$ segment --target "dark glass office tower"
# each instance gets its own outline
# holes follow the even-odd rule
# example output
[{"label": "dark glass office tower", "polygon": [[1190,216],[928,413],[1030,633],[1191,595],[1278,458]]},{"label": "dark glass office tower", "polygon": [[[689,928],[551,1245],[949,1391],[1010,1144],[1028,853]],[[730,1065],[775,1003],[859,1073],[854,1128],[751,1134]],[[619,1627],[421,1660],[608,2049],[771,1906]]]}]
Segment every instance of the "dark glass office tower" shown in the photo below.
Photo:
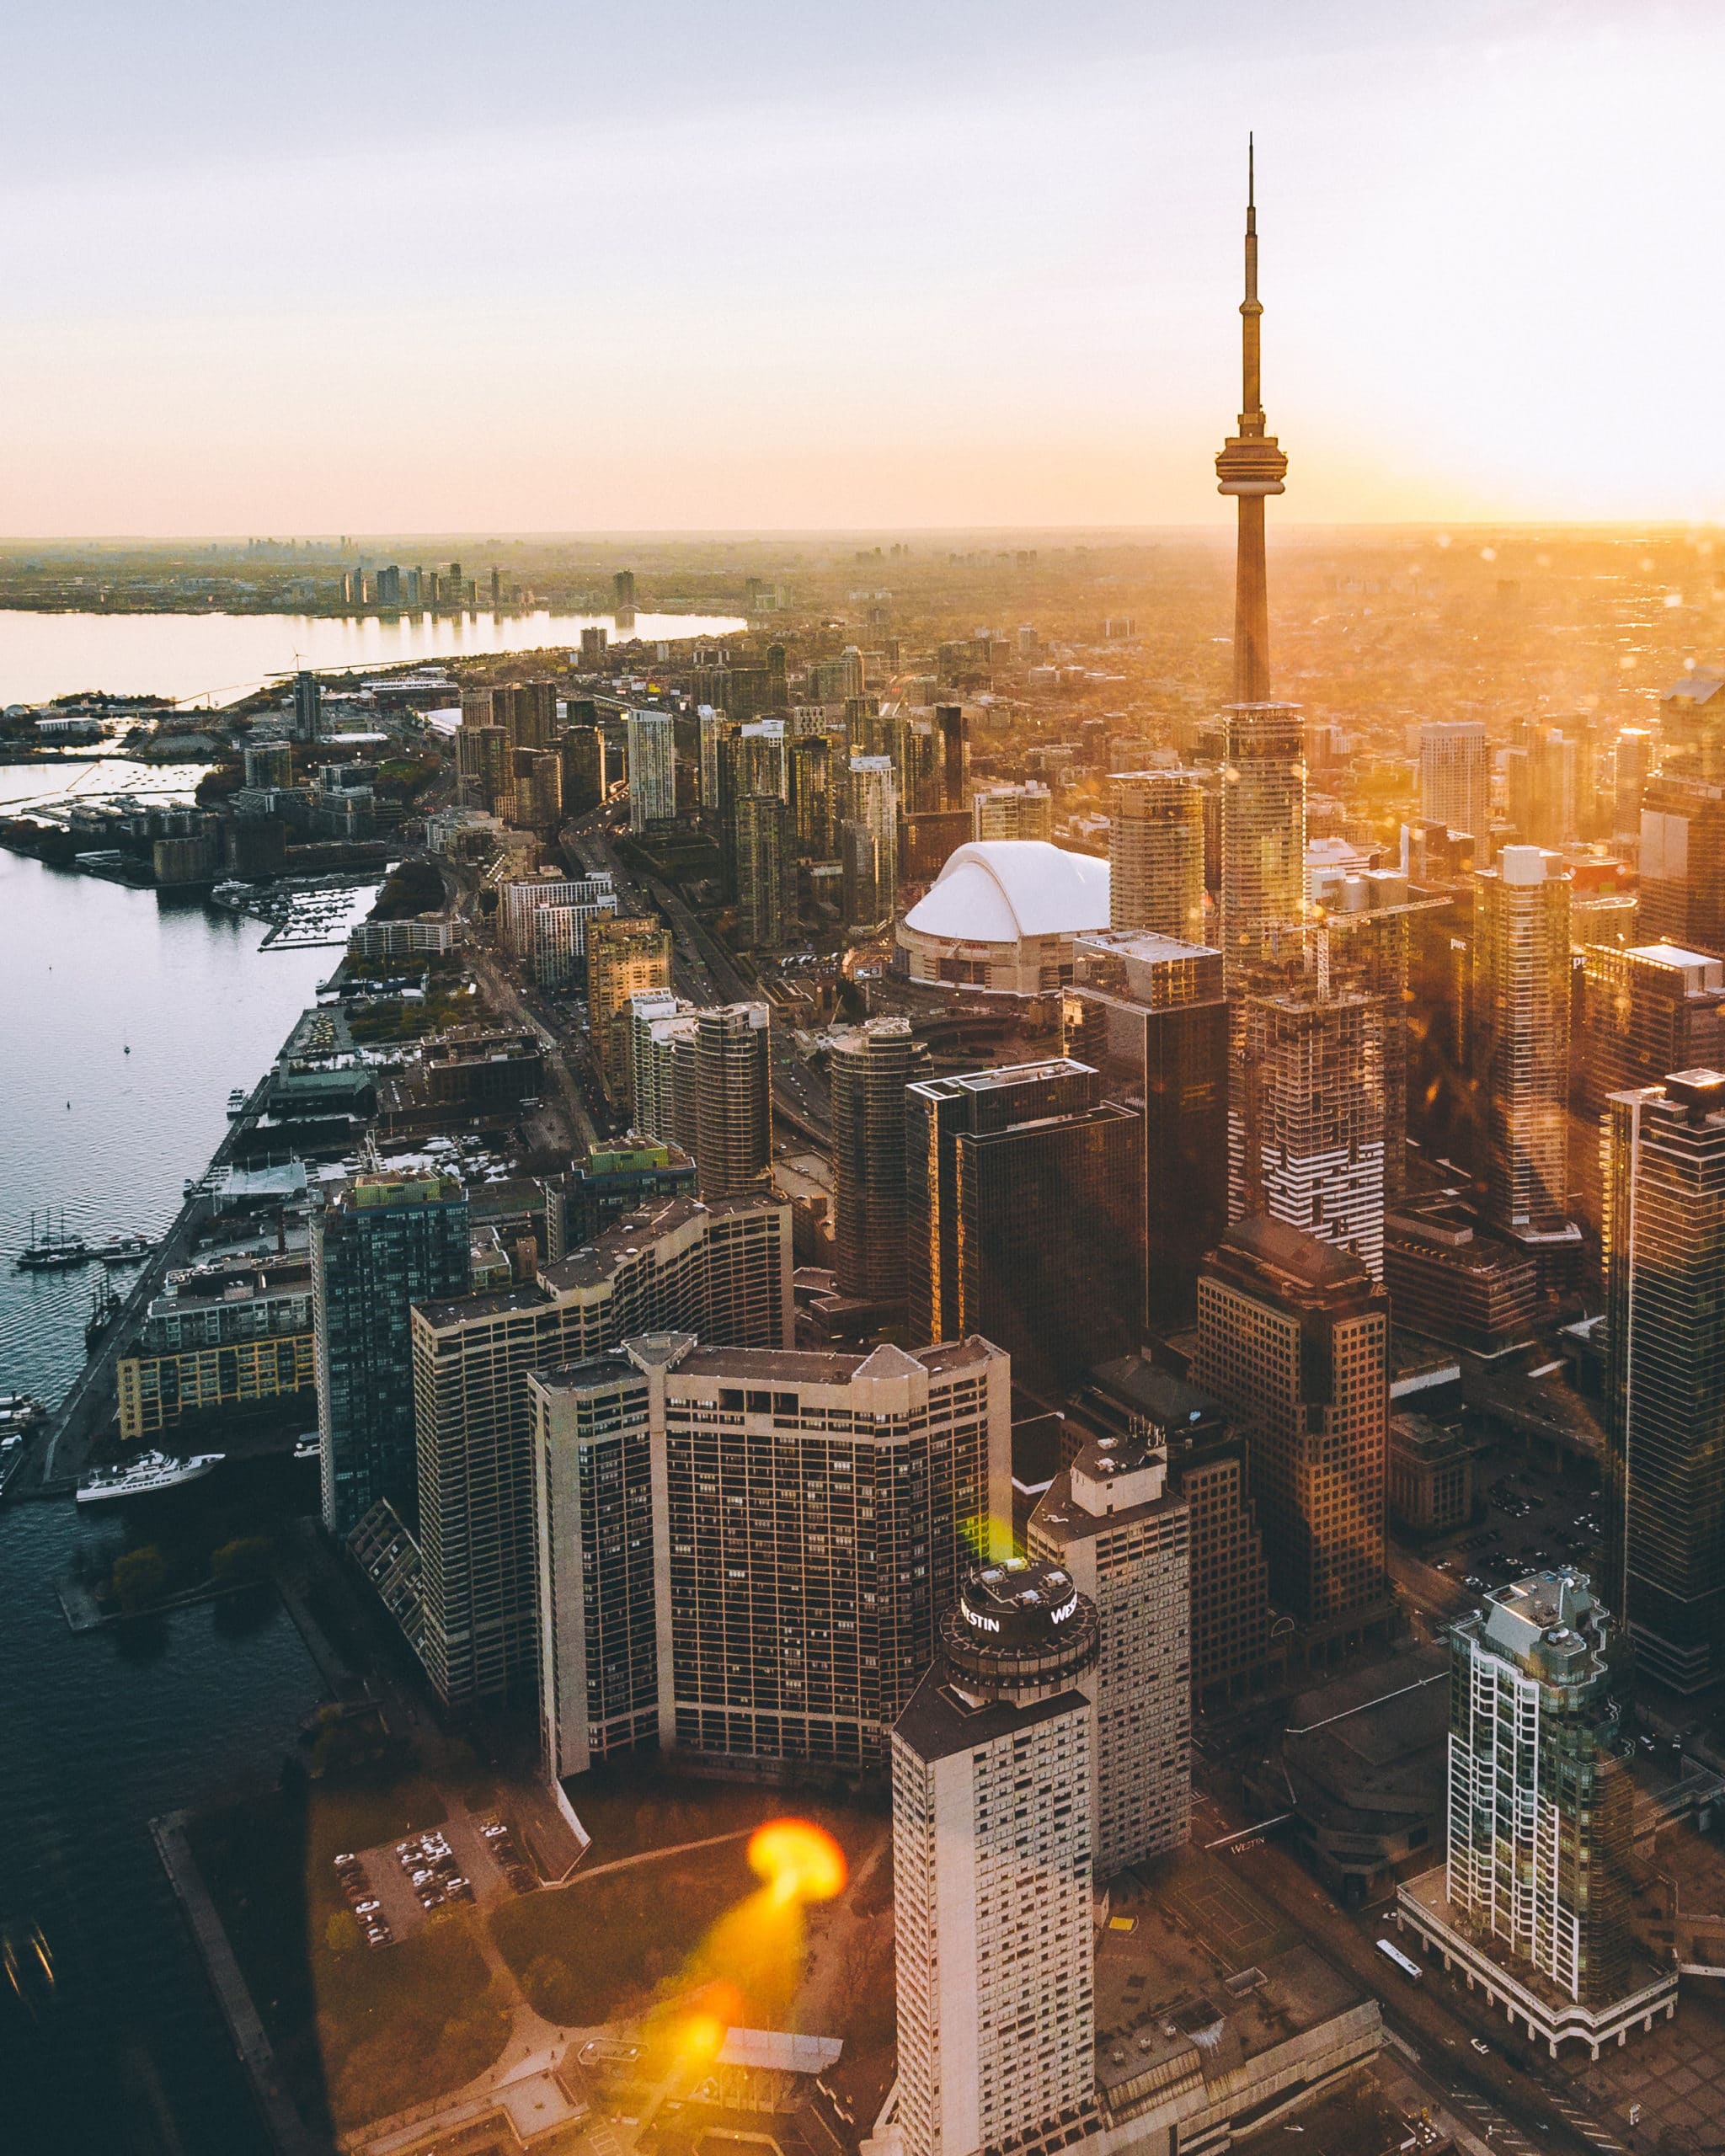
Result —
[{"label": "dark glass office tower", "polygon": [[471,1278],[468,1204],[462,1185],[449,1176],[358,1175],[337,1192],[312,1222],[314,1317],[323,1518],[331,1533],[344,1537],[379,1499],[387,1498],[410,1528],[417,1518],[418,1496],[410,1310],[414,1302],[467,1294]]},{"label": "dark glass office tower", "polygon": [[908,1020],[889,1017],[871,1019],[834,1039],[830,1064],[833,1124],[835,1273],[839,1294],[884,1305],[903,1304],[905,1295],[905,1164],[906,1090],[911,1082],[926,1078],[930,1064],[927,1047],[913,1038]]},{"label": "dark glass office tower", "polygon": [[1143,1311],[1143,1119],[1134,1109],[1103,1099],[1098,1072],[1084,1064],[1065,1058],[913,1084],[906,1091],[907,1268],[911,1334],[922,1342],[979,1333],[1012,1354],[1015,1381],[1043,1397],[1060,1398],[1090,1368],[1138,1346]]},{"label": "dark glass office tower", "polygon": [[1725,1672],[1725,1073],[1695,1070],[1668,1076],[1661,1085],[1616,1092],[1607,1100],[1603,1249],[1608,1319],[1605,1562],[1608,1600],[1629,1627],[1642,1664],[1674,1689],[1696,1691]]},{"label": "dark glass office tower", "polygon": [[1076,938],[1066,1044],[1078,1056],[1102,1070],[1111,1096],[1139,1110],[1144,1122],[1141,1230],[1145,1256],[1145,1333],[1164,1333],[1191,1322],[1195,1314],[1198,1261],[1219,1241],[1227,1225],[1228,1026],[1220,952],[1149,932],[1123,930]]}]

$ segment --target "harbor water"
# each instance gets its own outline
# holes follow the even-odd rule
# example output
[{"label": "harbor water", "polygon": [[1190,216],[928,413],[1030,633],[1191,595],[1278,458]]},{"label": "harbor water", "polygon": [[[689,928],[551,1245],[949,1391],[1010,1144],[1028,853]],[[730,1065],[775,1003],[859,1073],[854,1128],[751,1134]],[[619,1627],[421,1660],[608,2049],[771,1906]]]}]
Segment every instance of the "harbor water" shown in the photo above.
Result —
[{"label": "harbor water", "polygon": [[[117,1524],[60,1501],[0,1506],[0,1924],[42,1926],[60,1981],[40,2022],[0,2010],[0,2148],[20,2153],[183,2148],[186,2156],[252,2156],[264,2141],[226,2032],[147,1832],[150,1818],[260,1779],[273,1781],[320,1689],[312,1662],[273,1593],[188,1608],[136,1624],[73,1635],[53,1591],[83,1547],[113,1540]],[[78,1369],[93,1272],[32,1274],[14,1267],[33,1210],[64,1212],[68,1230],[91,1237],[166,1228],[224,1132],[229,1090],[254,1083],[336,956],[331,950],[260,951],[261,924],[0,854],[0,1388],[56,1400]],[[179,2140],[159,2130],[164,2108]]]},{"label": "harbor water", "polygon": [[0,1065],[0,1392],[24,1391],[55,1405],[81,1367],[93,1271],[19,1272],[14,1260],[47,1212],[91,1242],[136,1230],[159,1235],[180,1209],[185,1177],[200,1173],[224,1133],[229,1091],[254,1086],[340,953],[329,948],[260,948],[265,926],[191,899],[158,896],[0,851],[0,969],[5,977]]}]

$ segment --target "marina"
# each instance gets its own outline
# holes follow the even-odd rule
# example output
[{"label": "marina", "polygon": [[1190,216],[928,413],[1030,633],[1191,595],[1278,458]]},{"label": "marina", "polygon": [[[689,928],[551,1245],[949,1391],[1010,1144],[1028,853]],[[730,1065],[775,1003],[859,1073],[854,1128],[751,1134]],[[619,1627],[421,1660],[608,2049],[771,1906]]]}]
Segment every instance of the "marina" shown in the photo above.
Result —
[{"label": "marina", "polygon": [[350,931],[369,913],[384,870],[361,879],[344,874],[278,880],[266,885],[232,880],[216,885],[208,896],[210,904],[221,910],[264,922],[266,931],[259,947],[260,952],[345,947]]}]

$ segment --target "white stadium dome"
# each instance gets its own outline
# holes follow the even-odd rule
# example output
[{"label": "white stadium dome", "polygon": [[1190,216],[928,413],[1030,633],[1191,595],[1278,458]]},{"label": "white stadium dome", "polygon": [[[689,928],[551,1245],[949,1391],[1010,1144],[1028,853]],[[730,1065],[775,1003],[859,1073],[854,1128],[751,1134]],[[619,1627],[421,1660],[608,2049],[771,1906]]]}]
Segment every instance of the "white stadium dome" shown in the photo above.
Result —
[{"label": "white stadium dome", "polygon": [[991,841],[964,844],[948,858],[933,887],[900,923],[897,937],[911,979],[934,985],[965,986],[1023,995],[1053,989],[1071,978],[1075,937],[1109,926],[1110,878],[1108,862],[1038,841]]}]

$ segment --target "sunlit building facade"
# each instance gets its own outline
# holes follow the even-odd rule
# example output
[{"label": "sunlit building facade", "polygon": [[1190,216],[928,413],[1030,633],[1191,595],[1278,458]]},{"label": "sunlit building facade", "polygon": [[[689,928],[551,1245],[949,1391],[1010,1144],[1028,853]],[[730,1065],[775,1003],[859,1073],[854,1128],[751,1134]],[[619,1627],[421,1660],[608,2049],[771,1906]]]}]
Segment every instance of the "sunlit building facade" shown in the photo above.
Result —
[{"label": "sunlit building facade", "polygon": [[671,713],[631,710],[627,719],[628,782],[631,830],[638,833],[673,821],[676,814],[675,723]]},{"label": "sunlit building facade", "polygon": [[1441,825],[1450,832],[1468,834],[1475,842],[1475,859],[1483,863],[1487,857],[1490,828],[1490,751],[1485,725],[1480,721],[1425,722],[1419,728],[1420,814],[1423,821]]},{"label": "sunlit building facade", "polygon": [[1225,711],[1221,799],[1220,939],[1231,987],[1245,979],[1280,931],[1299,923],[1304,914],[1306,775],[1303,719],[1298,706],[1269,702],[1232,707]]},{"label": "sunlit building facade", "polygon": [[1263,1213],[1361,1259],[1375,1281],[1382,1278],[1385,1201],[1385,1102],[1382,1005],[1379,998],[1361,990],[1300,984],[1247,999],[1243,1011],[1244,1049],[1230,1112],[1230,1214]]},{"label": "sunlit building facade", "polygon": [[672,933],[654,917],[614,916],[593,918],[588,924],[586,958],[590,1034],[593,1059],[606,1101],[621,1104],[628,1099],[630,1082],[630,999],[640,993],[670,988]]},{"label": "sunlit building facade", "polygon": [[1032,840],[1053,842],[1053,797],[1046,786],[1033,782],[1021,784],[1001,784],[977,787],[972,797],[972,838],[977,841]]},{"label": "sunlit building facade", "polygon": [[[1631,1988],[1635,1956],[1631,1920],[1633,1787],[1613,1748],[1621,1734],[1607,1652],[1610,1625],[1585,1575],[1564,1571],[1531,1577],[1495,1591],[1479,1610],[1452,1627],[1447,1867],[1401,1892],[1402,1911],[1437,1913],[1444,1928],[1435,1938],[1450,1954],[1461,1944],[1471,1983],[1502,1966],[1479,1951],[1475,1939],[1498,1943],[1509,1962],[1498,1982],[1524,1962],[1540,1981],[1533,1996],[1543,2015],[1525,2017],[1536,2035],[1542,2022],[1597,2044],[1608,2031],[1597,2020],[1563,2018],[1560,2001],[1607,2010]],[[1442,1881],[1447,1906],[1435,1906],[1418,1891]],[[1674,1988],[1674,1971],[1658,1991]]]},{"label": "sunlit building facade", "polygon": [[1204,943],[1204,795],[1196,780],[1182,771],[1151,771],[1120,774],[1109,783],[1110,926],[1114,929],[1148,931],[1193,946]]},{"label": "sunlit building facade", "polygon": [[1571,1009],[1570,880],[1559,857],[1527,845],[1503,847],[1498,867],[1479,873],[1472,950],[1474,1061],[1487,1133],[1486,1213],[1490,1225],[1509,1231],[1548,1228],[1566,1219],[1568,1189],[1569,1054]]},{"label": "sunlit building facade", "polygon": [[792,1340],[790,1209],[759,1197],[708,1206],[685,1199],[620,1221],[587,1247],[508,1289],[414,1305],[411,1313],[425,1668],[443,1701],[452,1707],[531,1694],[538,1673],[531,1402],[526,1373],[581,1359],[647,1331],[688,1330],[707,1341],[783,1348]]},{"label": "sunlit building facade", "polygon": [[533,1376],[542,1710],[547,1764],[557,1775],[580,1773],[595,1759],[644,1744],[755,1772],[864,1774],[884,1764],[890,1729],[935,1654],[937,1622],[979,1552],[1006,1556],[1011,1538],[1010,1385],[1007,1358],[980,1340],[906,1352],[888,1344],[866,1354],[710,1348],[676,1331],[629,1339],[618,1352]]},{"label": "sunlit building facade", "polygon": [[1100,1627],[1099,1657],[1087,1685],[1094,1707],[1095,1764],[1092,1790],[1093,1860],[1097,1877],[1104,1881],[1132,1865],[1184,1846],[1189,1832],[1192,1685],[1192,1593],[1188,1507],[1168,1480],[1167,1449],[1141,1429],[1124,1437],[1104,1436],[1090,1440],[1039,1500],[1028,1526],[1026,1553],[1061,1566],[1097,1609]]},{"label": "sunlit building facade", "polygon": [[1093,1874],[1090,1794],[1095,1730],[1090,1688],[1099,1645],[1097,1613],[1063,1566],[1017,1560],[983,1567],[942,1617],[941,1654],[895,1726],[891,1746],[900,2121],[906,2156],[980,2156],[984,2151],[1055,2149],[1096,2134]]}]

